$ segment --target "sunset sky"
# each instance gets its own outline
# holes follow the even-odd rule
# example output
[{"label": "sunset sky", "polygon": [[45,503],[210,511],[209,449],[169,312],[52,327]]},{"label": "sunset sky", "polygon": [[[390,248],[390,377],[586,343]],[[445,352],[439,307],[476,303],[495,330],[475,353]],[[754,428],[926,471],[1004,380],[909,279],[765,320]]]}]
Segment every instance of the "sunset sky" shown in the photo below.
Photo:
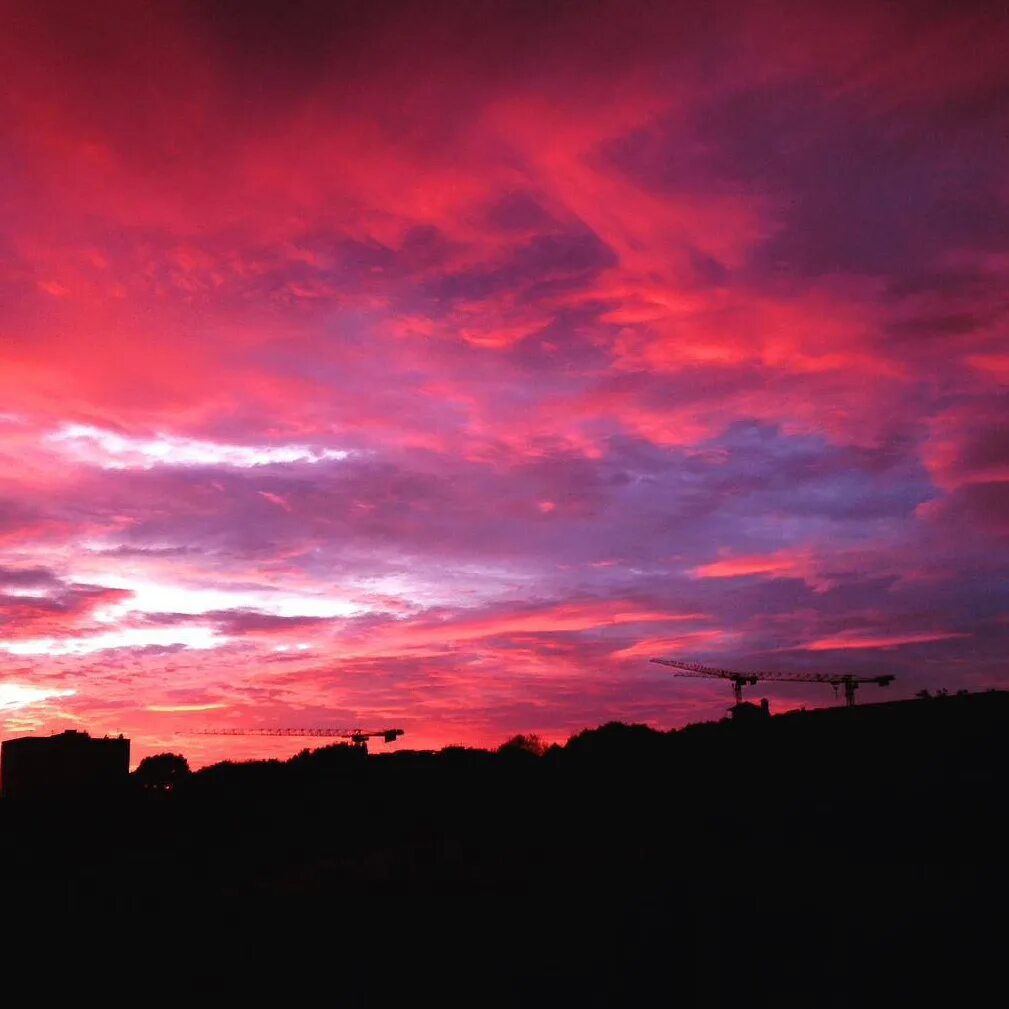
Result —
[{"label": "sunset sky", "polygon": [[[226,756],[289,755],[305,741],[184,735],[211,726],[402,726],[402,746],[493,745],[521,730],[553,740],[615,718],[666,727],[723,715],[732,695],[724,685],[672,677],[649,657],[815,672],[897,673],[887,694],[865,687],[861,700],[1004,684],[1009,678],[1009,23],[1002,4],[556,2],[0,3],[0,736],[74,728],[131,735],[135,758],[170,748],[198,765]],[[776,707],[835,703],[827,687],[762,689]]]}]

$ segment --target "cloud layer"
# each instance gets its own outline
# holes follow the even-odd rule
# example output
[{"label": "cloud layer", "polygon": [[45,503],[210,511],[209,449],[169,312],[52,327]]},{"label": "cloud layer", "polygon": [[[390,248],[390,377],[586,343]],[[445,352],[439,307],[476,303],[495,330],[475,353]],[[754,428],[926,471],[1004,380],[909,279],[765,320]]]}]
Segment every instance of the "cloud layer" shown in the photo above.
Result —
[{"label": "cloud layer", "polygon": [[[897,692],[1003,683],[1009,624],[1009,305],[1009,82],[1006,16],[987,5],[647,4],[501,2],[474,4],[133,4],[4,3],[0,212],[0,680],[7,733],[75,724],[132,734],[141,753],[171,745],[202,761],[229,752],[264,753],[277,741],[176,737],[202,725],[402,725],[406,744],[490,743],[522,730],[554,738],[613,717],[670,725],[719,714],[728,695],[702,682],[670,679],[646,659],[660,653],[729,665],[898,674]],[[816,703],[809,689],[779,689],[780,703]]]}]

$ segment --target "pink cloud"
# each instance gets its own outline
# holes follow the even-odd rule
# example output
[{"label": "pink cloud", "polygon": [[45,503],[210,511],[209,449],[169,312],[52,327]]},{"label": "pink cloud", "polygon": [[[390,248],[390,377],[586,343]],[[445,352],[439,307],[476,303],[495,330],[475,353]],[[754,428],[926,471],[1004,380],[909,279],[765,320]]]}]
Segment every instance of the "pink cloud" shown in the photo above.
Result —
[{"label": "pink cloud", "polygon": [[832,637],[820,639],[804,645],[803,649],[809,651],[827,651],[857,649],[890,649],[907,645],[928,643],[968,637],[970,635],[954,632],[931,632],[883,634],[876,634],[852,631],[844,632]]},{"label": "pink cloud", "polygon": [[720,559],[694,568],[691,573],[694,578],[707,579],[720,579],[750,577],[797,578],[806,582],[818,591],[824,591],[835,583],[820,573],[817,561],[810,551],[797,551],[783,550],[771,554],[751,556],[725,556]]}]

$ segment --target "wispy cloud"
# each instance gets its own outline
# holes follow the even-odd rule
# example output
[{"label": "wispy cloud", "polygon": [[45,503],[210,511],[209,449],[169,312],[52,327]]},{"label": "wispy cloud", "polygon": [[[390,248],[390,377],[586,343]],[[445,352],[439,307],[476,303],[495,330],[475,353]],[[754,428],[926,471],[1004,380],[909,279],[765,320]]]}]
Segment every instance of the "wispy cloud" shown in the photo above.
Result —
[{"label": "wispy cloud", "polygon": [[951,632],[887,633],[843,632],[838,635],[813,641],[803,646],[806,651],[828,651],[858,649],[891,649],[909,645],[924,644],[968,637],[968,634]]}]

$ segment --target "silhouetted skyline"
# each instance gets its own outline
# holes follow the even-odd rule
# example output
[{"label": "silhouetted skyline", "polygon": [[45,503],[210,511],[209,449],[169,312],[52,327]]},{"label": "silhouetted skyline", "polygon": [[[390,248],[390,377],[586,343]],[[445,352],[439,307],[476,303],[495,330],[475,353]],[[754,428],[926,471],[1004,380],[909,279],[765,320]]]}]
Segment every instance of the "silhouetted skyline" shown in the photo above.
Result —
[{"label": "silhouetted skyline", "polygon": [[6,863],[7,971],[28,973],[15,949],[60,950],[54,985],[97,979],[139,991],[210,990],[259,994],[278,986],[288,995],[339,983],[341,1001],[363,1005],[387,1004],[391,994],[442,1004],[471,1004],[482,985],[481,1005],[597,1007],[639,1004],[787,1009],[924,1003],[978,1005],[999,981],[1004,961],[1007,882],[1003,796],[1009,757],[1009,692],[985,692],[769,715],[758,704],[739,707],[740,717],[669,732],[615,722],[580,732],[560,747],[520,734],[492,751],[468,748],[368,753],[346,742],[304,751],[285,761],[224,762],[194,771],[179,753],[147,757],[122,787],[0,799],[0,846]]}]

